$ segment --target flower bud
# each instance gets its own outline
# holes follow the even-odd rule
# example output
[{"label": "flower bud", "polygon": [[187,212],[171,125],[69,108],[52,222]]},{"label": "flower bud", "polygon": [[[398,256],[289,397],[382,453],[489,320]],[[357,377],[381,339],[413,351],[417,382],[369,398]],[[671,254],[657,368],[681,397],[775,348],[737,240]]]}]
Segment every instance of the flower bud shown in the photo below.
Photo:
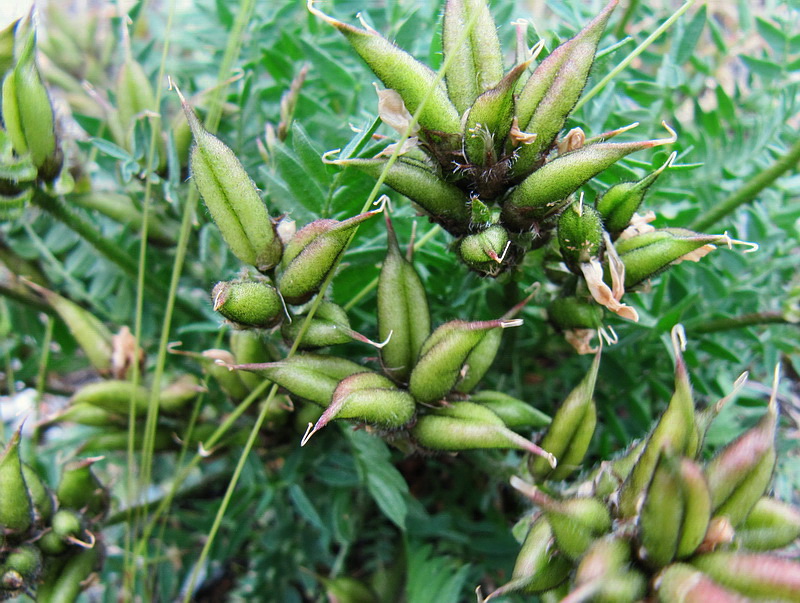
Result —
[{"label": "flower bud", "polygon": [[325,407],[330,404],[335,389],[342,380],[351,375],[363,372],[363,366],[351,361],[330,356],[305,353],[305,354],[293,356],[277,362],[233,365],[228,368],[233,370],[250,371],[281,386],[293,395]]},{"label": "flower bud", "polygon": [[360,372],[345,378],[335,387],[330,404],[311,430],[303,439],[303,445],[314,434],[334,419],[355,419],[387,429],[397,429],[408,423],[415,413],[415,402],[407,391],[399,389],[387,378],[376,373]]},{"label": "flower bud", "polygon": [[595,204],[597,210],[602,216],[606,230],[615,238],[628,226],[632,218],[641,205],[649,189],[666,169],[671,166],[677,154],[673,152],[665,163],[658,169],[638,181],[632,182],[623,182],[612,186],[598,198]]},{"label": "flower bud", "polygon": [[765,551],[783,548],[796,540],[800,535],[800,511],[795,507],[774,498],[762,497],[755,505],[741,525],[736,531],[735,537],[746,549],[757,551]]},{"label": "flower bud", "polygon": [[532,429],[546,426],[551,422],[551,418],[528,403],[498,391],[485,390],[470,395],[470,401],[486,407],[501,418],[506,427],[517,430],[526,429]]},{"label": "flower bud", "polygon": [[379,339],[387,342],[380,350],[381,362],[385,371],[389,377],[398,382],[406,382],[417,360],[421,347],[430,334],[430,317],[426,292],[418,274],[410,261],[401,254],[395,233],[387,212],[386,216],[387,232],[387,254],[384,260],[379,277],[377,298]]},{"label": "flower bud", "polygon": [[542,447],[556,456],[559,460],[559,466],[554,469],[539,458],[531,459],[530,472],[539,480],[549,479],[556,480],[564,479],[579,467],[588,449],[596,424],[596,407],[593,399],[595,384],[600,362],[600,355],[598,351],[586,376],[564,401],[556,413],[541,443]]},{"label": "flower bud", "polygon": [[572,565],[567,558],[553,549],[553,532],[547,518],[541,514],[532,524],[526,536],[521,550],[517,557],[510,582],[500,587],[488,595],[485,601],[495,597],[517,592],[528,594],[532,594],[549,590],[557,586],[568,578]]},{"label": "flower bud", "polygon": [[508,233],[503,226],[495,224],[478,233],[465,236],[458,242],[457,251],[459,258],[473,270],[483,275],[495,276],[503,270],[503,264],[511,244],[509,240]]},{"label": "flower bud", "polygon": [[[494,21],[485,0],[448,0],[445,5],[442,32],[443,55],[447,58],[451,57],[445,77],[448,95],[460,116],[472,106],[480,94],[497,84],[503,76],[503,57]],[[473,27],[465,34],[464,30],[474,18]]]},{"label": "flower bud", "polygon": [[467,359],[481,342],[489,330],[520,325],[521,321],[508,321],[499,319],[494,321],[470,322],[457,320],[446,323],[437,328],[428,338],[422,346],[419,359],[411,374],[409,382],[409,391],[419,402],[430,403],[440,400],[456,386]]},{"label": "flower bud", "polygon": [[579,559],[597,538],[610,531],[612,522],[607,506],[600,500],[592,497],[578,497],[560,500],[552,498],[540,490],[516,477],[512,477],[511,485],[543,509],[545,515],[552,528],[558,549],[574,560]]},{"label": "flower bud", "polygon": [[23,533],[29,529],[33,521],[33,505],[23,475],[20,457],[20,431],[16,430],[0,456],[0,499],[0,531],[4,529],[13,533]]},{"label": "flower bud", "polygon": [[331,270],[335,268],[351,237],[361,223],[373,216],[381,210],[376,210],[361,214],[340,222],[335,220],[323,219],[312,222],[301,229],[287,245],[282,262],[282,272],[278,280],[278,289],[286,302],[295,305],[302,304],[313,296],[319,289]]},{"label": "flower bud", "polygon": [[753,599],[762,600],[800,601],[800,562],[768,555],[719,551],[696,556],[691,560],[692,564],[715,581],[724,586]]},{"label": "flower bud", "polygon": [[195,141],[190,154],[190,162],[192,177],[212,217],[229,248],[239,260],[255,267],[263,273],[279,263],[282,253],[282,246],[268,212],[254,184],[231,149],[220,140],[204,129],[194,112],[182,98],[183,107]]},{"label": "flower bud", "polygon": [[448,97],[445,87],[432,70],[418,61],[371,29],[359,29],[337,20],[315,9],[309,0],[308,7],[311,12],[339,30],[386,87],[395,90],[402,98],[405,105],[412,114],[416,112],[427,96],[427,101],[419,116],[419,123],[424,129],[442,133],[455,134],[459,132],[459,114]]},{"label": "flower bud", "polygon": [[247,281],[236,280],[232,281],[222,281],[216,284],[212,292],[213,308],[236,326],[258,328],[269,328],[276,325],[283,317],[283,307],[277,289],[263,281]]}]

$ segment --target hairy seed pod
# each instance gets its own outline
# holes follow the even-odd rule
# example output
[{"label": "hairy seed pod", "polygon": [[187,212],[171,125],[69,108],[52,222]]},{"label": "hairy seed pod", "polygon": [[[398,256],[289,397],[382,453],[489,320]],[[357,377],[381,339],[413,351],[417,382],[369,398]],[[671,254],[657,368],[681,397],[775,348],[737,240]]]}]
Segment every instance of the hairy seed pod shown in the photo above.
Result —
[{"label": "hairy seed pod", "polygon": [[345,378],[336,386],[330,403],[311,431],[305,436],[304,443],[314,434],[334,419],[355,419],[387,429],[397,429],[408,423],[413,417],[415,410],[415,401],[408,392],[397,388],[391,380],[379,374],[370,372],[360,372]]},{"label": "hairy seed pod", "polygon": [[35,470],[26,463],[22,463],[22,472],[33,507],[34,515],[36,522],[42,522],[46,523],[52,515],[55,505],[53,492],[49,489],[38,475]]},{"label": "hairy seed pod", "polygon": [[684,457],[678,463],[677,470],[682,492],[683,504],[683,515],[677,547],[676,556],[680,559],[688,557],[694,553],[703,542],[707,532],[711,517],[711,494],[702,469],[696,462]]},{"label": "hairy seed pod", "polygon": [[526,70],[530,60],[515,67],[494,87],[479,95],[465,116],[463,129],[464,153],[470,162],[479,166],[493,166],[502,154],[506,139],[511,129],[514,116],[514,94],[515,85],[520,77]]},{"label": "hairy seed pod", "polygon": [[5,590],[12,591],[20,591],[35,585],[42,569],[42,555],[39,549],[33,544],[23,544],[9,551],[0,568],[0,596],[3,596]]},{"label": "hairy seed pod", "polygon": [[698,453],[696,447],[699,439],[691,387],[679,344],[677,340],[677,331],[673,330],[673,341],[676,365],[675,380],[675,391],[667,408],[652,431],[642,452],[620,492],[619,508],[621,516],[626,518],[635,516],[640,499],[651,479],[663,449],[668,449],[677,454],[693,457]]},{"label": "hairy seed pod", "polygon": [[86,580],[94,571],[101,558],[101,547],[97,545],[91,548],[81,550],[67,559],[60,571],[51,573],[46,571],[44,580],[37,590],[37,603],[64,603],[75,600],[87,584]]},{"label": "hairy seed pod", "polygon": [[231,149],[215,136],[205,130],[192,109],[182,100],[183,107],[195,141],[190,154],[190,162],[192,177],[212,217],[228,246],[237,258],[263,272],[275,266],[281,259],[282,245],[268,212],[254,184]]},{"label": "hairy seed pod", "polygon": [[[470,221],[469,198],[461,189],[443,179],[438,171],[429,164],[417,160],[401,157],[386,172],[384,183],[396,191],[409,198],[427,213],[433,221],[440,224],[449,232],[455,235],[466,234],[469,229]],[[335,165],[352,166],[377,179],[383,172],[388,159],[384,158],[363,159],[353,158],[333,161]]]},{"label": "hairy seed pod", "polygon": [[574,560],[578,560],[596,539],[610,531],[612,522],[607,506],[599,499],[592,497],[577,497],[559,500],[552,498],[540,490],[515,476],[511,480],[511,485],[542,509],[552,528],[558,548]]},{"label": "hairy seed pod", "polygon": [[742,544],[744,548],[754,551],[768,551],[782,548],[790,544],[800,537],[800,511],[795,507],[774,498],[762,497],[755,505],[741,525],[736,531],[736,541]]},{"label": "hairy seed pod", "polygon": [[630,553],[630,544],[621,538],[610,536],[595,541],[582,558],[576,570],[573,582],[574,588],[567,596],[562,599],[563,603],[576,603],[580,601],[594,601],[598,603],[632,603],[641,599],[646,590],[647,581],[642,573],[634,569],[629,569]]},{"label": "hairy seed pod", "polygon": [[[244,330],[233,330],[230,336],[230,345],[231,351],[235,359],[231,364],[249,364],[269,362],[274,359],[270,354],[261,333]],[[234,372],[248,389],[248,393],[260,385],[263,379],[257,375],[247,372]]]},{"label": "hairy seed pod", "polygon": [[363,366],[354,362],[340,358],[306,353],[301,355],[297,355],[278,362],[234,365],[228,368],[236,370],[250,371],[281,386],[293,395],[313,402],[325,408],[330,404],[335,389],[342,380],[351,375],[363,372]]},{"label": "hairy seed pod", "polygon": [[[108,429],[86,438],[78,449],[79,454],[102,454],[111,451],[126,451],[129,445],[130,435],[127,429]],[[175,447],[174,431],[170,429],[158,429],[154,435],[153,451],[158,452],[164,451]],[[146,441],[142,431],[137,431],[133,444],[135,449],[141,449]]]},{"label": "hairy seed pod", "polygon": [[95,462],[103,459],[103,457],[94,457],[83,459],[79,459],[68,462],[62,469],[61,478],[56,490],[56,495],[61,508],[77,510],[85,509],[90,517],[104,515],[108,510],[110,499],[109,493],[94,474],[91,467]]},{"label": "hairy seed pod", "polygon": [[117,426],[124,426],[127,422],[127,416],[121,413],[112,412],[98,406],[86,403],[72,403],[65,410],[42,423],[43,427],[58,423],[69,422],[85,425],[100,427],[116,425]]},{"label": "hairy seed pod", "polygon": [[465,236],[457,243],[457,254],[462,261],[473,270],[481,274],[492,276],[496,275],[501,271],[501,267],[510,243],[507,230],[501,225],[495,224],[478,233]]},{"label": "hairy seed pod", "polygon": [[535,455],[541,455],[548,459],[553,467],[557,464],[554,456],[506,427],[501,418],[488,409],[478,404],[464,401],[433,410],[430,414],[420,417],[409,432],[422,447],[442,451],[457,451],[477,449],[503,448],[525,450]]},{"label": "hairy seed pod", "polygon": [[624,540],[615,536],[611,536],[596,540],[586,552],[576,569],[574,580],[576,586],[589,583],[621,571],[627,567],[630,561],[630,544]]},{"label": "hairy seed pod", "polygon": [[[445,77],[448,95],[460,116],[472,106],[480,94],[497,84],[503,76],[503,56],[494,21],[485,0],[448,0],[445,5],[442,32],[443,53],[445,58],[451,57]],[[475,23],[464,38],[464,30],[473,18]]]},{"label": "hairy seed pod", "polygon": [[380,351],[381,362],[387,375],[398,383],[406,383],[419,355],[421,347],[430,334],[430,316],[426,292],[419,276],[410,261],[403,257],[398,244],[396,235],[387,212],[386,216],[387,232],[387,253],[379,274],[377,301],[379,339],[387,342]]},{"label": "hairy seed pod", "polygon": [[600,363],[600,354],[598,351],[588,372],[581,382],[567,397],[557,411],[541,443],[542,447],[551,452],[559,459],[559,466],[554,469],[540,459],[532,459],[529,466],[532,474],[539,480],[549,479],[556,480],[564,479],[579,467],[588,449],[596,424],[596,408],[593,397],[595,385]]},{"label": "hairy seed pod", "polygon": [[595,207],[602,217],[606,229],[614,240],[629,224],[631,219],[642,203],[649,189],[666,169],[671,166],[677,154],[673,153],[663,165],[640,180],[633,182],[624,182],[613,185],[595,201]]},{"label": "hairy seed pod", "polygon": [[763,600],[800,601],[800,562],[768,555],[719,551],[696,556],[691,560],[692,564],[721,585],[753,599]]},{"label": "hairy seed pod", "polygon": [[548,306],[547,312],[551,322],[558,328],[562,330],[583,329],[598,329],[602,326],[603,308],[597,304],[578,297],[561,297],[556,299]]},{"label": "hairy seed pod", "polygon": [[[519,129],[538,135],[532,143],[519,147],[519,157],[511,168],[515,176],[523,176],[536,167],[541,155],[547,153],[579,98],[587,81],[600,38],[618,0],[611,0],[599,15],[573,38],[552,53],[555,57],[553,61],[544,60],[520,93],[518,115]],[[560,63],[558,71],[553,75],[553,66]],[[544,82],[537,78],[541,68]]]},{"label": "hairy seed pod", "polygon": [[684,516],[683,492],[678,474],[677,459],[666,450],[662,454],[652,476],[639,516],[639,538],[641,545],[638,555],[649,567],[658,568],[666,566],[676,555],[681,526]]},{"label": "hairy seed pod", "polygon": [[105,380],[87,384],[80,388],[70,399],[70,405],[78,405],[89,404],[118,415],[127,416],[132,404],[135,416],[142,416],[147,410],[149,399],[149,392],[147,388],[128,381],[118,380]]},{"label": "hairy seed pod", "polygon": [[498,391],[485,390],[470,395],[470,401],[485,406],[501,418],[506,427],[517,430],[522,429],[532,429],[546,426],[551,423],[551,418],[528,403]]},{"label": "hairy seed pod", "polygon": [[559,216],[557,229],[559,245],[562,256],[568,268],[576,274],[582,274],[580,265],[598,257],[602,248],[604,231],[600,214],[590,206],[585,205],[581,202],[570,204]]},{"label": "hairy seed pod", "polygon": [[[350,327],[349,319],[345,310],[340,306],[324,299],[319,305],[311,320],[299,345],[299,349],[310,349],[346,343],[353,341],[355,333]],[[295,315],[292,323],[284,322],[281,332],[287,345],[291,345],[297,338],[306,319],[305,315]]]},{"label": "hairy seed pod", "polygon": [[719,585],[708,576],[690,565],[679,563],[670,565],[659,573],[655,581],[655,588],[661,603],[707,603],[711,602],[724,603],[746,603],[751,600]]},{"label": "hairy seed pod", "polygon": [[204,370],[215,379],[224,393],[234,401],[240,401],[245,399],[249,393],[250,389],[245,384],[241,377],[240,373],[229,370],[217,362],[231,365],[236,363],[236,360],[231,352],[227,350],[217,349],[210,349],[202,352],[201,356],[208,360],[204,365]]},{"label": "hairy seed pod", "polygon": [[161,411],[168,413],[177,413],[182,411],[191,402],[195,400],[200,393],[206,391],[200,380],[197,376],[190,374],[184,374],[179,377],[169,384],[161,389],[159,396],[159,403]]},{"label": "hairy seed pod", "polygon": [[550,525],[545,516],[541,515],[532,524],[525,539],[521,550],[517,557],[510,582],[500,587],[488,595],[485,601],[495,597],[517,592],[528,594],[538,593],[552,589],[567,579],[572,566],[571,562],[552,547],[553,539],[553,533]]},{"label": "hairy seed pod", "polygon": [[270,328],[280,322],[283,316],[283,307],[277,290],[268,283],[260,281],[236,281],[222,281],[216,284],[211,295],[213,302],[213,309],[221,314],[235,325],[245,328]]},{"label": "hairy seed pod", "polygon": [[29,529],[33,521],[33,505],[23,475],[20,457],[20,431],[16,430],[0,456],[0,493],[0,528],[20,535]]},{"label": "hairy seed pod", "polygon": [[386,87],[394,90],[401,96],[406,107],[413,114],[418,110],[424,98],[429,97],[419,116],[419,124],[427,130],[456,135],[459,131],[459,114],[448,97],[445,87],[432,70],[384,38],[377,32],[371,29],[360,29],[337,20],[315,9],[309,0],[308,7],[311,12],[336,28],[348,41]]},{"label": "hairy seed pod", "polygon": [[304,303],[316,293],[329,273],[335,268],[351,237],[361,223],[377,214],[381,210],[376,210],[361,214],[340,222],[335,220],[323,219],[312,222],[296,233],[293,239],[287,244],[282,264],[282,271],[278,280],[278,289],[287,303],[296,305]]},{"label": "hairy seed pod", "polygon": [[770,483],[776,460],[775,439],[778,411],[776,398],[774,394],[768,405],[767,412],[758,423],[720,451],[706,466],[706,475],[711,493],[714,516],[726,516],[734,528],[741,524],[765,493]]},{"label": "hairy seed pod", "polygon": [[625,287],[630,288],[657,275],[671,266],[685,260],[696,261],[714,249],[714,244],[723,241],[722,237],[711,235],[702,235],[683,229],[661,229],[654,232],[646,233],[623,240],[618,240],[615,247],[625,268]]},{"label": "hairy seed pod", "polygon": [[531,220],[536,221],[541,220],[555,213],[564,205],[567,198],[586,182],[624,157],[634,152],[673,142],[674,136],[668,139],[621,143],[600,142],[588,145],[559,156],[547,163],[527,177],[512,193],[503,206],[502,220],[512,227],[525,229]]}]

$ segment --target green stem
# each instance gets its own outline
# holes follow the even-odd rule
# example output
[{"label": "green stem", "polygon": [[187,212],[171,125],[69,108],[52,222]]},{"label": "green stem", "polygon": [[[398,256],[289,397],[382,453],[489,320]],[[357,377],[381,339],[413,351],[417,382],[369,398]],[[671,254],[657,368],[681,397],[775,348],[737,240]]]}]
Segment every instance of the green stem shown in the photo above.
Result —
[{"label": "green stem", "polygon": [[49,315],[54,315],[55,311],[52,307],[38,299],[34,296],[23,289],[14,287],[4,283],[0,283],[0,297],[5,297],[18,302],[25,306],[38,312],[43,312]]},{"label": "green stem", "polygon": [[702,231],[712,226],[737,209],[738,207],[754,200],[761,191],[768,187],[778,178],[786,172],[796,167],[800,159],[800,137],[790,149],[774,163],[748,180],[743,186],[720,203],[699,216],[690,226],[693,230]]},{"label": "green stem", "polygon": [[759,325],[778,324],[793,324],[784,317],[783,313],[776,311],[769,312],[751,313],[733,317],[716,319],[703,322],[694,327],[687,329],[690,333],[697,334],[704,334],[736,329]]},{"label": "green stem", "polygon": [[615,30],[616,37],[620,38],[625,35],[625,29],[628,23],[635,12],[639,4],[639,0],[630,0]]},{"label": "green stem", "polygon": [[[42,189],[37,189],[33,198],[33,202],[56,219],[78,234],[106,258],[123,270],[127,276],[135,280],[138,273],[137,263],[117,245],[105,238],[99,230],[86,220],[70,209],[61,201],[45,193]],[[162,298],[167,294],[167,290],[158,281],[150,280],[145,282],[145,286],[151,294],[158,298]],[[182,311],[194,317],[205,318],[197,308],[183,300],[178,300],[178,305]]]}]

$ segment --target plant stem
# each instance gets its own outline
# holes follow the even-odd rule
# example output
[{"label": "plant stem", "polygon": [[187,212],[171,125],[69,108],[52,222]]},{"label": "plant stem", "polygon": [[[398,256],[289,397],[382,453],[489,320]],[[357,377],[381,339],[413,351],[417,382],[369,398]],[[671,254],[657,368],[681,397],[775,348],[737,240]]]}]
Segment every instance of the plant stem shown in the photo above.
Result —
[{"label": "plant stem", "polygon": [[715,224],[742,205],[754,200],[761,191],[769,186],[779,177],[789,170],[795,167],[800,161],[800,137],[788,151],[769,167],[758,173],[747,181],[743,186],[724,200],[695,219],[690,228],[700,231],[704,230]]},{"label": "plant stem", "polygon": [[773,324],[793,324],[784,317],[783,313],[777,311],[746,314],[734,317],[716,319],[704,322],[695,327],[688,328],[691,333],[698,334],[703,334],[729,330],[743,328],[751,326]]},{"label": "plant stem", "polygon": [[[135,280],[138,272],[137,263],[118,246],[108,240],[93,225],[66,206],[63,202],[45,193],[42,189],[37,189],[33,197],[33,202],[79,235],[90,244],[107,259],[121,268],[126,275]],[[167,291],[159,282],[151,280],[145,283],[145,287],[156,297],[161,298],[167,295]],[[177,304],[183,312],[197,318],[204,317],[198,309],[184,300],[179,299]]]}]

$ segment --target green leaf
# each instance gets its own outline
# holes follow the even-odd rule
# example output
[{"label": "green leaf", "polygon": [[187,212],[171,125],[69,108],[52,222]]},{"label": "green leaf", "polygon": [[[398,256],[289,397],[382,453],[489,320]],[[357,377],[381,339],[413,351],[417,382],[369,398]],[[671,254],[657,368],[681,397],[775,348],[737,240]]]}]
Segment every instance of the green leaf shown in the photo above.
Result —
[{"label": "green leaf", "polygon": [[782,55],[786,52],[789,42],[787,34],[774,24],[761,17],[756,17],[756,26],[758,31],[761,36],[778,55]]},{"label": "green leaf", "polygon": [[306,494],[298,484],[292,484],[288,489],[290,498],[295,508],[300,515],[315,527],[322,531],[326,531],[323,521],[313,504]]},{"label": "green leaf", "polygon": [[691,57],[704,28],[706,21],[706,5],[703,4],[686,27],[680,40],[676,46],[675,56],[674,61],[676,65],[682,65]]},{"label": "green leaf", "polygon": [[306,171],[317,183],[321,188],[326,189],[330,186],[330,176],[328,172],[328,167],[322,161],[321,156],[321,152],[312,141],[305,129],[296,121],[292,121],[292,143],[294,152],[302,164]]},{"label": "green leaf", "polygon": [[408,576],[406,586],[406,597],[407,603],[433,603],[464,600],[459,596],[471,566],[450,557],[441,557],[433,556],[433,547],[429,545],[420,546],[413,543],[408,543]]},{"label": "green leaf", "polygon": [[760,59],[746,55],[739,55],[740,59],[744,62],[751,71],[766,80],[772,81],[780,79],[783,70],[780,66],[773,62],[764,59]]}]

